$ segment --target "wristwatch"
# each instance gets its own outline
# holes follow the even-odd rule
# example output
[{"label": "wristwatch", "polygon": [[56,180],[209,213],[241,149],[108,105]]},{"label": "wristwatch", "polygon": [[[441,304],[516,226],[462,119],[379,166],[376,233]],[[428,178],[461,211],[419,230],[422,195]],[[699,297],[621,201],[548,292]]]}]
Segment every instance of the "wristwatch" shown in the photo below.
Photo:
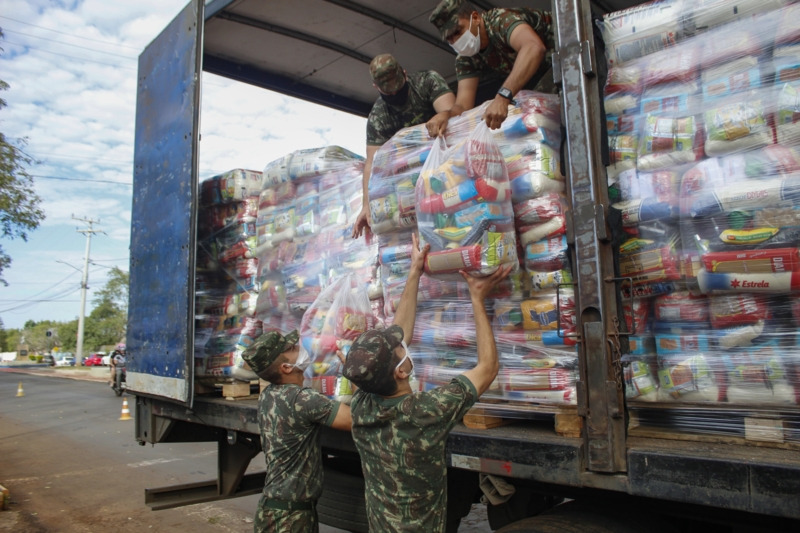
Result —
[{"label": "wristwatch", "polygon": [[511,92],[508,88],[504,87],[501,87],[497,92],[497,94],[507,99],[512,105],[516,105],[516,103]]}]

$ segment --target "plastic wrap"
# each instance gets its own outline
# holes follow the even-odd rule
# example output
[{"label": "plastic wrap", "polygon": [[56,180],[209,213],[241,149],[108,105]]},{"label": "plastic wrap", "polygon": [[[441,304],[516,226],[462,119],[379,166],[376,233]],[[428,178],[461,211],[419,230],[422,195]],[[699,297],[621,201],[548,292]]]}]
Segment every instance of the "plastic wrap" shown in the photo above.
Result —
[{"label": "plastic wrap", "polygon": [[[565,235],[568,210],[560,161],[560,104],[557,96],[521,91],[500,129],[489,131],[481,119],[486,103],[450,121],[444,143],[461,151],[457,157],[438,160],[437,175],[422,176],[425,165],[433,165],[434,145],[422,126],[401,130],[376,153],[368,190],[374,232],[378,235],[372,244],[349,238],[350,228],[361,207],[361,160],[335,147],[299,151],[266,164],[261,187],[238,204],[210,214],[202,240],[204,280],[198,279],[198,375],[207,380],[233,377],[237,353],[257,323],[263,331],[300,329],[302,349],[309,351],[313,363],[307,371],[308,383],[328,396],[347,396],[335,351],[346,348],[365,327],[391,324],[406,282],[411,259],[411,231],[418,231],[436,252],[474,253],[484,275],[503,262],[512,262],[516,270],[489,297],[502,370],[481,404],[485,408],[524,417],[532,404],[569,405],[576,403],[577,359],[574,334],[576,321],[570,257]],[[467,287],[454,267],[446,270],[454,276],[422,275],[414,341],[416,388],[425,389],[443,384],[477,364],[473,313]],[[444,192],[467,182],[481,190],[480,199],[442,209]],[[498,256],[495,264],[490,263],[484,250],[492,248]],[[427,187],[418,201],[415,191]]]},{"label": "plastic wrap", "polygon": [[345,355],[356,338],[367,330],[383,326],[382,322],[375,314],[374,309],[370,302],[368,287],[352,272],[341,276],[330,283],[320,294],[304,314],[299,331],[301,349],[307,352],[312,363],[306,371],[306,377],[310,379],[313,387],[321,393],[341,399],[352,394],[352,389],[348,380],[341,375],[341,366],[337,351]]},{"label": "plastic wrap", "polygon": [[363,159],[337,146],[296,151],[266,165],[264,172],[234,170],[201,183],[204,207],[199,212],[198,261],[196,306],[195,373],[199,381],[217,383],[225,381],[258,379],[241,358],[241,352],[265,330],[275,329],[285,332],[299,327],[303,313],[333,278],[345,272],[357,272],[366,280],[375,279],[377,270],[376,247],[367,247],[348,238],[348,232],[360,206],[360,181]]},{"label": "plastic wrap", "polygon": [[512,264],[516,270],[519,263],[511,202],[511,192],[505,160],[485,123],[481,121],[465,140],[447,148],[443,137],[438,138],[420,174],[416,188],[416,199],[418,226],[422,244],[430,244],[430,251],[426,257],[425,272],[433,277],[456,274],[462,270],[478,275],[489,275],[502,265]]},{"label": "plastic wrap", "polygon": [[[798,6],[787,1],[745,2],[708,0],[699,2],[653,2],[604,17],[602,25],[610,69],[605,95],[611,164],[608,170],[609,199],[622,216],[619,274],[632,280],[623,287],[624,311],[631,336],[629,353],[623,355],[625,393],[641,424],[661,425],[666,420],[682,420],[677,426],[693,432],[737,435],[742,432],[742,416],[781,417],[800,402],[800,358],[794,304],[800,289],[800,135],[797,90],[800,85],[800,33],[797,29]],[[735,414],[727,422],[713,411],[722,407]],[[680,407],[680,418],[667,413]]]},{"label": "plastic wrap", "polygon": [[[571,269],[565,235],[566,202],[564,177],[560,165],[560,102],[556,96],[521,90],[500,129],[482,132],[483,141],[497,148],[487,158],[487,150],[478,151],[472,165],[485,173],[489,164],[504,167],[509,193],[504,201],[450,200],[444,193],[451,189],[458,193],[468,180],[467,146],[477,127],[486,128],[481,121],[487,102],[449,122],[445,139],[437,141],[428,138],[423,126],[402,130],[377,152],[369,187],[374,231],[378,234],[380,284],[386,324],[391,324],[410,268],[411,231],[419,231],[423,242],[431,243],[434,261],[448,253],[473,255],[477,265],[482,259],[479,249],[468,244],[470,239],[492,227],[507,229],[509,252],[520,268],[498,287],[487,302],[493,309],[493,322],[501,366],[499,377],[482,397],[480,406],[490,412],[502,412],[504,416],[527,416],[531,404],[568,405],[576,403],[577,355],[574,345],[574,297],[570,288],[557,286],[571,280]],[[473,313],[467,287],[457,272],[464,264],[450,264],[432,276],[430,267],[420,281],[414,343],[416,386],[424,390],[447,383],[454,377],[475,366],[477,360]],[[401,180],[410,180],[422,193],[414,210],[414,224],[403,224],[384,215],[405,201],[383,200],[387,197],[401,198],[408,188],[396,189]],[[376,215],[375,201],[391,207]],[[375,228],[376,220],[387,225]],[[486,273],[497,266],[486,266]]]},{"label": "plastic wrap", "polygon": [[368,189],[372,233],[380,235],[416,227],[415,197],[414,192],[419,173],[430,151],[432,144],[424,124],[402,129],[378,149],[374,157]]},{"label": "plastic wrap", "polygon": [[259,262],[258,280],[260,288],[256,315],[263,321],[265,329],[288,330],[299,327],[302,316],[332,279],[351,271],[361,274],[364,280],[375,280],[377,260],[375,246],[364,246],[363,242],[350,240],[348,231],[360,208],[360,186],[364,159],[336,146],[295,152],[265,165],[265,187],[260,193],[256,225],[257,241],[256,256]]}]

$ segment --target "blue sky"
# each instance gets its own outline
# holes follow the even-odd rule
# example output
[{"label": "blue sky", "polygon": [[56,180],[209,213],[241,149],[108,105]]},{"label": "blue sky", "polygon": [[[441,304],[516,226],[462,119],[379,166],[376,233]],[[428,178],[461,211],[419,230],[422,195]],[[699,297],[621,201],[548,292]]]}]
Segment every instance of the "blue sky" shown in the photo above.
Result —
[{"label": "blue sky", "polygon": [[[0,23],[6,38],[0,42],[0,77],[11,86],[2,95],[9,105],[0,112],[0,130],[10,139],[28,137],[27,152],[41,163],[30,168],[47,218],[27,241],[2,239],[2,245],[14,262],[3,272],[9,287],[0,286],[0,316],[6,329],[21,327],[28,320],[74,320],[80,312],[80,286],[85,253],[87,224],[74,218],[95,220],[91,249],[86,314],[90,314],[94,290],[102,288],[112,266],[128,271],[137,56],[181,10],[189,0],[49,0],[0,0]],[[267,163],[295,150],[334,144],[364,155],[364,119],[210,75],[204,75],[201,127],[200,179],[234,168],[261,170]]]}]

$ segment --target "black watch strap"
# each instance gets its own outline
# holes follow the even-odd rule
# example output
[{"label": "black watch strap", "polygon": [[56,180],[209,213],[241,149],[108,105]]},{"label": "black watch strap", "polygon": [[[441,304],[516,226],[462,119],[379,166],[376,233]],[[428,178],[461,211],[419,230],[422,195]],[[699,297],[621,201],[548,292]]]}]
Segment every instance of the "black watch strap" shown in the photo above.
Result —
[{"label": "black watch strap", "polygon": [[497,94],[509,100],[512,105],[516,105],[516,103],[511,92],[508,88],[504,87],[501,87],[497,92]]}]

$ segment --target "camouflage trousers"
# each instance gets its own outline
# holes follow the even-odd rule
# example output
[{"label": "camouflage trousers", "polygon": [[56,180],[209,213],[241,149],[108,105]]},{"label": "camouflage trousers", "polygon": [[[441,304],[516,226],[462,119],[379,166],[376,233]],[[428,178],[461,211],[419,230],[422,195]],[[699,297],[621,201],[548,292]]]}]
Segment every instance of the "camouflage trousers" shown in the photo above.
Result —
[{"label": "camouflage trousers", "polygon": [[254,533],[319,533],[319,524],[316,510],[312,505],[312,508],[307,510],[288,510],[275,508],[268,503],[262,494],[254,520]]}]

